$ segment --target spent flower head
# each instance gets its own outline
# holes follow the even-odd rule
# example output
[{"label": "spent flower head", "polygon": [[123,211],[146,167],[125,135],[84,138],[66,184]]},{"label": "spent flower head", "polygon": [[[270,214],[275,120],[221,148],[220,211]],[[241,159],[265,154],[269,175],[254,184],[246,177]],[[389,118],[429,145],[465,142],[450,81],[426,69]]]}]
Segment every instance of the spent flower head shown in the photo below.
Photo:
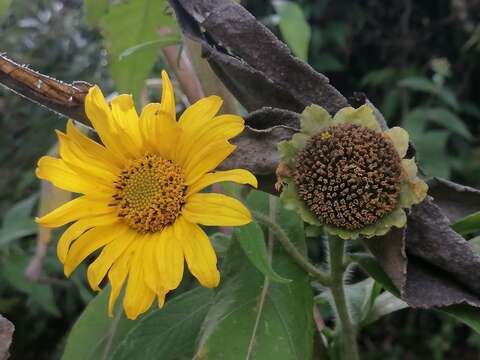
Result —
[{"label": "spent flower head", "polygon": [[299,210],[305,221],[315,226],[325,226],[325,230],[344,239],[352,239],[360,235],[370,237],[384,235],[393,227],[403,227],[406,222],[405,209],[420,202],[426,197],[427,184],[417,177],[417,167],[414,159],[405,159],[408,146],[408,134],[404,129],[397,127],[383,131],[373,115],[373,111],[367,104],[356,109],[349,107],[341,109],[332,118],[328,112],[319,106],[313,105],[306,108],[302,115],[301,131],[293,136],[291,140],[282,142],[278,146],[284,161],[282,167],[288,167],[280,175],[285,185],[282,195],[286,206]]},{"label": "spent flower head", "polygon": [[257,186],[257,179],[247,170],[212,171],[236,149],[228,140],[244,130],[244,119],[235,115],[216,115],[223,101],[215,95],[198,101],[187,109],[177,122],[173,89],[166,72],[162,72],[163,83],[162,102],[147,105],[138,117],[130,95],[119,95],[108,104],[98,86],[91,88],[85,100],[85,111],[103,143],[99,144],[84,135],[69,121],[66,134],[58,131],[61,159],[45,156],[38,161],[37,176],[51,182],[59,188],[82,195],[38,219],[38,223],[48,227],[57,227],[72,223],[58,240],[57,253],[67,277],[89,255],[102,248],[101,252],[88,267],[88,280],[91,287],[96,290],[107,275],[112,287],[109,303],[110,314],[125,282],[126,287],[123,305],[128,318],[133,319],[150,308],[156,297],[161,307],[167,293],[177,288],[183,276],[185,259],[191,273],[206,287],[218,286],[220,276],[216,266],[217,258],[208,237],[198,224],[210,226],[237,226],[251,222],[250,211],[236,199],[220,194],[199,192],[210,185],[224,181]]}]

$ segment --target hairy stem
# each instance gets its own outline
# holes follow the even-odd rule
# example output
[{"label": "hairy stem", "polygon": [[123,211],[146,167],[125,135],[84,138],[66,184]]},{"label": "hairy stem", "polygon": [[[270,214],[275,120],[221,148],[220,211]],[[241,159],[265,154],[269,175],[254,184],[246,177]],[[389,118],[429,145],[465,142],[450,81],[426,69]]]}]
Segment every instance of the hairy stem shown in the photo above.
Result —
[{"label": "hairy stem", "polygon": [[254,212],[254,216],[257,221],[265,225],[274,233],[276,237],[280,242],[285,250],[294,261],[303,269],[309,274],[314,277],[324,286],[329,286],[330,282],[330,276],[326,273],[315,266],[301,253],[291,241],[285,231],[267,216],[263,215],[264,214],[258,212]]},{"label": "hairy stem", "polygon": [[343,359],[348,360],[358,360],[359,358],[358,347],[356,337],[356,330],[351,318],[345,294],[344,282],[345,266],[344,260],[345,248],[345,241],[339,238],[332,236],[328,236],[330,263],[330,274],[331,282],[329,286],[331,291],[339,321],[337,325],[340,332],[342,343]]}]

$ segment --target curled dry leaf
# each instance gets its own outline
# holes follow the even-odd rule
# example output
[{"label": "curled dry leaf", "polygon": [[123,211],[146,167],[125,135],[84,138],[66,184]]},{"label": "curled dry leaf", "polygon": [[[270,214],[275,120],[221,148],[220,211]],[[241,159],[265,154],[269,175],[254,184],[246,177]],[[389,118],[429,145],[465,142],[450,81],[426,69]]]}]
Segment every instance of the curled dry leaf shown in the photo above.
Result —
[{"label": "curled dry leaf", "polygon": [[15,329],[14,325],[10,321],[4,317],[0,315],[0,360],[4,360],[8,359],[10,355],[9,353],[9,349],[12,342],[13,333]]}]

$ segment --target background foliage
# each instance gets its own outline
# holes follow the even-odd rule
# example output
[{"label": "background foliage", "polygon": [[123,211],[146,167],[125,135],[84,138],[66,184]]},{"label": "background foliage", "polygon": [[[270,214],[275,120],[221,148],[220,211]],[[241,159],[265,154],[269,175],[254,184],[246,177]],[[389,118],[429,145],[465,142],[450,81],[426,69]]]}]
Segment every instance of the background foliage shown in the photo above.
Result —
[{"label": "background foliage", "polygon": [[[313,0],[291,2],[250,0],[242,3],[286,42],[295,54],[326,74],[337,88],[346,95],[361,91],[380,107],[390,126],[400,125],[408,129],[417,147],[417,156],[426,175],[437,175],[480,187],[480,85],[480,2],[461,0],[406,0],[387,3],[379,0],[365,2]],[[36,160],[54,145],[54,127],[62,128],[65,123],[63,119],[0,89],[0,189],[0,276],[0,312],[16,324],[13,359],[49,359],[61,357],[69,330],[93,295],[86,285],[83,269],[76,271],[72,281],[65,281],[52,247],[47,259],[41,281],[35,284],[23,277],[23,272],[35,249],[37,230],[33,222],[39,190],[33,171]],[[158,49],[179,41],[178,33],[166,12],[153,1],[91,1],[71,0],[11,1],[0,0],[0,50],[12,58],[42,72],[67,81],[82,80],[100,84],[106,93],[126,91],[141,95],[146,77],[157,77],[161,62]],[[199,351],[215,351],[219,342],[218,331],[232,333],[240,328],[230,323],[246,316],[219,319],[209,315],[207,304],[215,304],[219,299],[207,290],[192,289],[193,282],[188,277],[162,312],[152,312],[141,320],[145,326],[173,322],[180,324],[175,331],[158,329],[157,338],[147,338],[129,322],[121,318],[96,324],[97,333],[91,333],[91,327],[82,328],[82,322],[106,312],[104,293],[93,301],[73,330],[74,334],[99,341],[83,349],[91,353],[84,354],[67,342],[64,359],[75,359],[74,354],[83,359],[133,358],[135,347],[148,348],[167,359],[189,358],[195,349],[192,338],[203,325]],[[480,348],[480,338],[469,329],[442,315],[413,310],[403,310],[366,327],[360,343],[366,359],[413,359],[425,357],[435,359],[476,359]],[[284,297],[285,304],[274,304],[275,292],[286,292],[291,285],[284,279],[296,279],[302,275],[294,270],[279,272],[289,267],[264,264],[252,267],[256,260],[231,253],[240,251],[237,243],[222,254],[236,260],[225,263],[222,274],[237,273],[222,285],[220,291],[228,292],[233,283],[235,287],[231,301],[261,297],[265,288],[272,293],[260,311],[251,316],[267,316],[272,324],[281,320],[289,328],[314,331],[293,321],[303,315],[283,319],[274,311],[279,307],[301,312],[308,304],[296,310],[299,302]],[[251,347],[252,333],[236,334],[245,337],[245,347],[237,351],[263,352],[262,347]],[[293,345],[281,341],[278,351],[285,356],[297,350]],[[322,249],[309,242],[309,254],[315,260],[321,259]],[[159,35],[156,28],[167,25],[173,26],[173,33]],[[265,209],[266,200],[259,196],[253,206]],[[322,312],[328,314],[324,301],[318,297]],[[226,238],[214,241],[225,250]],[[296,286],[308,286],[305,279],[295,282]],[[262,237],[259,228],[250,231]],[[196,308],[195,312],[185,312],[184,308]],[[263,328],[255,336],[262,337]]]}]

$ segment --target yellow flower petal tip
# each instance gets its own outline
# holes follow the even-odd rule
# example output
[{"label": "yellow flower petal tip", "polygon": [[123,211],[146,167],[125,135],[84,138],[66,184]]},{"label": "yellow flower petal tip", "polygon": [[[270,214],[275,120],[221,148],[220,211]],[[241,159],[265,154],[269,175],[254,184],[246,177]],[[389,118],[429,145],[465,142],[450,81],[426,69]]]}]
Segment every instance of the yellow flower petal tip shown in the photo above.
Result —
[{"label": "yellow flower petal tip", "polygon": [[[417,167],[414,159],[405,159],[409,144],[409,135],[404,129],[396,127],[383,131],[375,117],[375,112],[367,103],[358,108],[347,107],[339,110],[333,117],[319,106],[307,107],[302,114],[301,131],[293,136],[291,140],[282,142],[278,148],[288,169],[280,180],[286,184],[281,195],[286,207],[298,210],[305,222],[315,226],[325,226],[326,231],[343,239],[354,239],[360,236],[369,237],[385,235],[392,227],[403,227],[406,222],[405,210],[425,199],[428,185],[417,176]],[[310,184],[319,184],[318,177],[323,178],[320,186]],[[331,163],[332,159],[336,159],[333,169]]]},{"label": "yellow flower petal tip", "polygon": [[50,227],[69,225],[58,241],[57,255],[64,266],[64,272],[67,277],[91,254],[101,251],[86,273],[91,288],[99,292],[103,278],[107,277],[111,285],[108,313],[111,317],[119,295],[124,293],[123,307],[128,319],[134,319],[146,311],[156,301],[159,307],[163,307],[166,293],[178,287],[184,273],[184,263],[203,286],[210,287],[218,286],[220,279],[215,252],[205,232],[199,225],[214,226],[239,226],[251,221],[250,211],[238,200],[221,194],[201,193],[205,188],[215,183],[226,181],[258,187],[254,174],[242,169],[214,171],[236,149],[229,141],[244,129],[244,119],[235,115],[217,115],[223,101],[219,96],[209,96],[188,107],[177,123],[176,117],[174,91],[168,73],[162,70],[163,89],[161,102],[147,105],[138,117],[131,95],[119,95],[108,104],[99,86],[90,87],[85,100],[85,111],[102,142],[95,142],[80,132],[69,119],[66,132],[56,131],[60,144],[60,159],[47,156],[41,158],[36,169],[37,177],[49,181],[59,188],[82,195],[35,220],[39,224]]}]

